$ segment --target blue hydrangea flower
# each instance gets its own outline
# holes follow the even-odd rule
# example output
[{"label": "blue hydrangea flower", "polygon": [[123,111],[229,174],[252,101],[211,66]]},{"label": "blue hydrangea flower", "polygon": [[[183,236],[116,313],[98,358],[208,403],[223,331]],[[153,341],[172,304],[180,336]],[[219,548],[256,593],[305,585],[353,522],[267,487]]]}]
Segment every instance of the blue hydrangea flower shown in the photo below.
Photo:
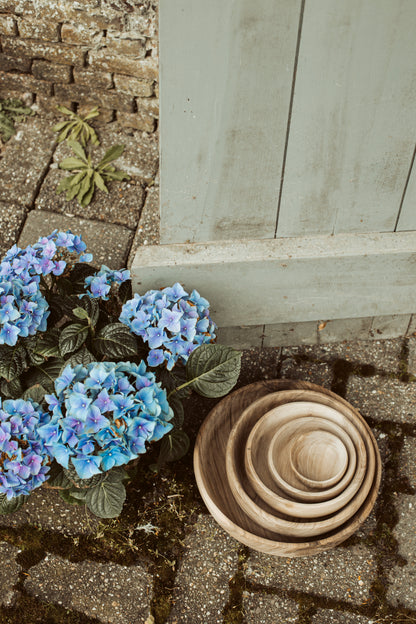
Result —
[{"label": "blue hydrangea flower", "polygon": [[0,264],[0,344],[15,345],[19,337],[25,337],[47,329],[47,319],[50,313],[47,302],[41,291],[40,286],[41,279],[51,274],[57,276],[63,273],[67,265],[64,255],[73,254],[78,261],[83,262],[88,262],[92,260],[91,254],[85,254],[85,244],[79,236],[75,236],[69,231],[65,233],[55,231],[50,235],[42,238],[34,245],[21,249],[15,245],[8,251]]},{"label": "blue hydrangea flower", "polygon": [[38,432],[51,455],[58,463],[67,468],[71,462],[80,478],[84,479],[127,463],[146,451],[146,443],[158,440],[172,429],[171,420],[173,413],[167,401],[166,392],[156,380],[155,375],[147,370],[144,361],[138,365],[128,362],[115,363],[107,362],[93,362],[85,367],[78,365],[73,368],[69,364],[55,381],[55,394],[45,396],[51,415],[51,420],[39,428]]},{"label": "blue hydrangea flower", "polygon": [[0,493],[6,495],[8,499],[22,495],[28,495],[34,489],[40,486],[48,477],[49,466],[51,462],[51,458],[44,445],[43,440],[37,435],[38,428],[45,425],[49,419],[49,415],[43,412],[38,404],[30,400],[7,400],[2,403],[0,398]]},{"label": "blue hydrangea flower", "polygon": [[170,287],[160,290],[150,290],[142,296],[136,294],[133,299],[124,304],[119,320],[130,328],[132,332],[141,337],[148,345],[150,350],[147,360],[149,366],[158,366],[165,362],[167,369],[171,370],[178,361],[185,364],[193,350],[201,344],[213,342],[215,338],[215,331],[216,327],[209,314],[209,302],[205,299],[195,290],[190,295],[177,283]]},{"label": "blue hydrangea flower", "polygon": [[111,287],[113,283],[118,285],[130,279],[130,273],[127,269],[121,270],[112,270],[103,264],[100,270],[93,275],[85,278],[85,285],[88,289],[86,291],[90,298],[100,298],[104,300],[108,300]]}]

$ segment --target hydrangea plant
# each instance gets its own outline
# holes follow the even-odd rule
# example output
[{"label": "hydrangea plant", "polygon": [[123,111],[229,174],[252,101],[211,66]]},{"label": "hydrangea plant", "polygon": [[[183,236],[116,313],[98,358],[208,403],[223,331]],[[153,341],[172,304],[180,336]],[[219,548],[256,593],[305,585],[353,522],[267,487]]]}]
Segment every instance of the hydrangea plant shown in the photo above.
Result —
[{"label": "hydrangea plant", "polygon": [[[129,463],[156,446],[154,470],[158,471],[164,462],[179,459],[188,451],[189,440],[182,428],[184,420],[183,399],[193,390],[206,397],[221,397],[233,388],[239,373],[241,354],[233,349],[215,344],[215,325],[209,315],[209,303],[195,289],[190,294],[179,284],[133,296],[129,272],[125,269],[117,270],[104,266],[98,269],[90,265],[92,258],[81,238],[69,232],[56,231],[24,249],[13,246],[0,263],[0,397],[3,401],[1,432],[7,447],[7,433],[11,435],[13,427],[20,427],[20,456],[1,454],[0,473],[0,514],[14,511],[18,502],[48,477],[46,486],[58,488],[65,501],[84,503],[99,517],[115,517],[120,514],[126,494],[123,482],[128,476]],[[25,448],[40,456],[28,468]],[[31,414],[27,425],[24,419],[26,412]]]}]

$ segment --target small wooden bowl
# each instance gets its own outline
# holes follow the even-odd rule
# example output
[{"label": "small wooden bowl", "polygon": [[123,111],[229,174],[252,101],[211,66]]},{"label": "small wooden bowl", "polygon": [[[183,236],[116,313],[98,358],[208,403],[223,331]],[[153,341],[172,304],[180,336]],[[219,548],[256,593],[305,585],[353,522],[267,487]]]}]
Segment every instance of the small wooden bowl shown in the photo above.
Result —
[{"label": "small wooden bowl", "polygon": [[328,390],[307,382],[288,380],[274,380],[251,384],[229,395],[217,404],[207,417],[200,430],[196,442],[194,453],[194,469],[197,484],[202,497],[210,512],[223,529],[236,539],[248,546],[259,551],[278,556],[300,556],[316,554],[334,547],[350,537],[363,523],[373,508],[378,493],[381,477],[381,462],[377,446],[370,430],[358,412],[354,410],[357,417],[364,423],[376,457],[376,469],[368,496],[352,517],[336,530],[321,535],[316,539],[290,538],[276,531],[269,531],[250,518],[238,505],[233,497],[226,477],[225,464],[226,445],[231,429],[246,408],[257,399],[281,391],[293,391],[292,397],[287,397],[284,402],[290,402],[296,400],[314,400],[319,401],[325,396],[350,408],[349,403]]},{"label": "small wooden bowl", "polygon": [[[272,395],[268,395],[266,399],[259,400],[248,407],[243,413],[230,434],[227,450],[230,475],[241,475],[244,483],[248,481],[259,497],[266,502],[268,506],[282,513],[302,519],[323,517],[336,512],[351,501],[362,485],[367,469],[367,451],[364,439],[366,432],[360,422],[356,424],[350,420],[353,416],[350,409],[340,404],[334,409],[335,402],[327,397],[322,398],[322,403],[301,401],[278,405],[263,416],[258,417],[266,407],[274,403]],[[269,471],[269,464],[262,449],[268,447],[267,439],[270,430],[274,431],[279,424],[284,424],[303,414],[308,414],[311,419],[326,410],[326,419],[344,428],[354,445],[357,464],[354,466],[354,457],[345,479],[345,489],[335,486],[326,492],[309,490],[303,483],[297,482],[293,488],[287,481],[287,472],[283,475],[286,488],[282,487],[282,476],[276,471],[272,476]],[[252,432],[248,436],[245,451],[245,474],[240,471],[241,454],[237,448],[244,444],[247,430]],[[241,483],[229,482],[233,493],[235,485],[241,495]],[[280,402],[282,397],[280,393],[275,393],[275,399]],[[278,471],[285,467],[281,462]],[[325,406],[324,401],[332,403]]]},{"label": "small wooden bowl", "polygon": [[[296,444],[292,444],[290,455],[290,465],[295,478],[311,489],[326,490],[339,483],[344,476],[350,462],[349,444],[351,444],[351,452],[355,450],[350,439],[340,427],[338,435],[324,429],[313,430],[301,433],[296,440]],[[273,457],[276,452],[277,435],[275,434],[269,449],[269,461],[274,467],[275,463]]]},{"label": "small wooden bowl", "polygon": [[294,419],[278,428],[272,436],[267,453],[267,460],[269,472],[277,483],[281,479],[282,483],[281,487],[287,494],[286,484],[301,493],[312,492],[322,496],[322,500],[327,500],[344,490],[355,472],[356,456],[355,448],[350,437],[343,429],[331,421],[323,418],[301,417]]},{"label": "small wooden bowl", "polygon": [[[341,506],[349,501],[362,482],[365,472],[365,448],[359,433],[347,417],[338,411],[316,403],[295,402],[285,405],[281,405],[270,411],[257,421],[248,437],[246,446],[245,463],[246,472],[251,484],[258,494],[272,506],[275,495],[283,494],[291,499],[308,503],[326,501],[342,493],[353,480],[348,491],[339,502]],[[339,433],[349,449],[350,461],[347,472],[340,483],[326,491],[311,488],[296,478],[290,464],[291,442],[296,443],[296,436],[291,437],[290,432],[300,431],[309,421],[312,427],[314,422]],[[274,454],[270,462],[270,450],[272,445],[269,441],[275,434],[278,439],[278,453]],[[244,418],[250,418],[250,411],[254,404],[242,416],[236,428],[244,425]],[[317,415],[327,409],[327,418],[316,420]],[[309,414],[305,420],[299,420],[302,414]],[[288,509],[277,507],[280,511],[287,513]],[[300,508],[301,517],[304,517],[304,508]],[[331,512],[317,513],[315,517],[326,514]],[[359,458],[357,467],[357,454]]]},{"label": "small wooden bowl", "polygon": [[[270,530],[278,531],[288,536],[309,537],[333,530],[345,522],[364,501],[370,489],[374,474],[375,466],[374,450],[363,434],[363,440],[365,447],[363,458],[367,458],[367,464],[363,462],[365,476],[359,488],[348,502],[343,500],[343,492],[335,499],[318,503],[301,503],[288,499],[285,495],[272,493],[260,480],[255,483],[262,491],[261,498],[253,487],[253,481],[247,480],[247,474],[244,469],[245,448],[247,439],[246,432],[250,431],[260,414],[264,413],[264,408],[273,398],[277,401],[281,400],[280,393],[276,393],[253,403],[241,416],[239,421],[234,425],[228,440],[226,452],[226,472],[231,491],[238,504],[255,521]],[[332,505],[337,507],[341,500],[343,507],[333,515],[328,517],[333,512]],[[364,428],[359,424],[362,434],[366,433]],[[244,426],[239,427],[242,421]],[[270,498],[266,500],[267,493]]]}]

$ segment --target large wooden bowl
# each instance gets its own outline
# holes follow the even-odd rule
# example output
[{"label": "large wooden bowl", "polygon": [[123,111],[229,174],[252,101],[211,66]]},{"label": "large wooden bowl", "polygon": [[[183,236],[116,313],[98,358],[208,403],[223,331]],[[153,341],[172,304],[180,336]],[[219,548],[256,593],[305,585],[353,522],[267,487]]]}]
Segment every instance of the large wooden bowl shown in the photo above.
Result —
[{"label": "large wooden bowl", "polygon": [[[274,380],[251,384],[231,394],[217,404],[207,417],[198,434],[194,454],[194,467],[196,479],[201,495],[209,511],[221,526],[236,539],[250,547],[260,551],[279,556],[300,556],[314,554],[332,548],[345,540],[356,531],[368,516],[375,503],[381,479],[381,462],[377,446],[371,431],[355,409],[356,415],[366,428],[369,441],[372,445],[376,460],[375,470],[369,493],[361,505],[343,525],[314,539],[305,539],[285,536],[278,532],[265,529],[252,519],[247,514],[236,502],[231,492],[226,475],[226,445],[233,426],[247,407],[256,400],[269,394],[285,390],[304,390],[306,400],[311,400],[310,391],[317,393],[317,402],[321,396],[331,397],[351,409],[350,404],[330,391],[308,382],[288,380]],[[297,400],[303,400],[301,395]]]}]

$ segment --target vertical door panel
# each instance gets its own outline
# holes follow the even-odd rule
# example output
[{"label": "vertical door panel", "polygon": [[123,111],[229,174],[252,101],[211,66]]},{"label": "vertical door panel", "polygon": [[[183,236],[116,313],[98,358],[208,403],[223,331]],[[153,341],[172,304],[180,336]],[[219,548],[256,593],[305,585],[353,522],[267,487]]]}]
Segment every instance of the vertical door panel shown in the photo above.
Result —
[{"label": "vertical door panel", "polygon": [[393,231],[395,226],[414,148],[416,109],[416,3],[412,0],[306,0],[281,203],[278,220],[277,236],[346,232]]}]

